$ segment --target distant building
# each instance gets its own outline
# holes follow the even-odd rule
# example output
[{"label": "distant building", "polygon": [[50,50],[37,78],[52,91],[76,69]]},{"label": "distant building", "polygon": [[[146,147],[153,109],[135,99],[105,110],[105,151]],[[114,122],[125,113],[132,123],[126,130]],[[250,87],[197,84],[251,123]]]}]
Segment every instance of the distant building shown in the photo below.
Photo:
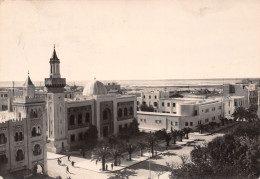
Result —
[{"label": "distant building", "polygon": [[258,94],[257,85],[255,84],[237,84],[233,85],[229,84],[228,85],[224,85],[223,90],[223,96],[244,96],[245,98],[245,106],[247,109],[250,105],[254,104],[257,105],[258,101]]},{"label": "distant building", "polygon": [[138,111],[137,114],[140,129],[147,130],[154,130],[165,129],[169,131],[174,129],[179,130],[189,127],[189,128],[196,129],[197,125],[202,124],[208,124],[211,122],[220,122],[220,119],[224,117],[224,108],[223,104],[221,100],[205,99],[199,99],[179,98],[181,99],[175,98],[170,98],[166,99],[160,99],[158,104],[159,108],[158,107],[159,112],[148,112]]},{"label": "distant building", "polygon": [[245,107],[246,103],[245,102],[245,97],[243,96],[230,96],[223,98],[224,106],[224,110],[225,114],[224,117],[230,119],[234,118],[232,116],[232,114],[236,111],[234,110],[238,107]]},{"label": "distant building", "polygon": [[109,83],[105,84],[105,87],[108,93],[121,94],[122,94],[120,85],[115,83]]},{"label": "distant building", "polygon": [[14,174],[19,172],[21,176],[27,175],[31,173],[37,172],[37,169],[40,168],[44,174],[47,174],[47,169],[46,136],[45,132],[46,128],[44,121],[46,121],[46,116],[45,99],[41,97],[35,97],[35,88],[29,76],[28,77],[23,88],[23,95],[19,97],[15,97],[13,101],[13,112],[6,111],[0,112],[0,172],[2,176],[8,175],[9,176],[13,175],[18,176]]}]

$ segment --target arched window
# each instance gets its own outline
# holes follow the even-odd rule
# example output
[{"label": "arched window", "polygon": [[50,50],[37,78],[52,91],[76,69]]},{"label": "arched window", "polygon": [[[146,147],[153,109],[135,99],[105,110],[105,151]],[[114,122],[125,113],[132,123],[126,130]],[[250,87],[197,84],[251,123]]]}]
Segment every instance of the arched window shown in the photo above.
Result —
[{"label": "arched window", "polygon": [[70,118],[70,125],[75,125],[74,116],[75,115],[71,115]]},{"label": "arched window", "polygon": [[15,141],[18,141],[19,139],[19,135],[17,131],[15,134]]},{"label": "arched window", "polygon": [[81,112],[78,116],[78,124],[82,124],[82,115]]},{"label": "arched window", "polygon": [[9,161],[8,160],[5,154],[0,154],[0,166],[5,164]]},{"label": "arched window", "polygon": [[131,106],[130,109],[129,115],[133,115],[133,108]]},{"label": "arched window", "polygon": [[127,116],[128,114],[127,108],[124,108],[124,116]]},{"label": "arched window", "polygon": [[90,123],[90,113],[87,112],[86,115],[85,121],[86,123]]},{"label": "arched window", "polygon": [[20,149],[19,149],[16,154],[16,161],[20,161],[24,160],[24,154],[22,150]]},{"label": "arched window", "polygon": [[40,136],[41,134],[41,129],[38,125],[37,132],[37,136]]},{"label": "arched window", "polygon": [[6,139],[5,134],[0,134],[0,144],[5,144],[7,141],[7,137]]},{"label": "arched window", "polygon": [[41,149],[39,144],[36,144],[34,147],[34,148],[33,152],[34,156],[40,155],[41,153]]},{"label": "arched window", "polygon": [[23,135],[21,131],[19,134],[19,140],[22,141],[23,139]]},{"label": "arched window", "polygon": [[103,120],[107,120],[108,118],[108,114],[107,110],[104,110],[103,113]]},{"label": "arched window", "polygon": [[118,116],[119,118],[122,117],[122,109],[120,107],[118,111]]},{"label": "arched window", "polygon": [[37,118],[38,117],[37,112],[38,111],[34,112],[34,118]]},{"label": "arched window", "polygon": [[37,133],[36,127],[33,127],[32,132],[32,137],[34,137],[38,134]]},{"label": "arched window", "polygon": [[19,119],[21,119],[21,113],[19,111],[19,115],[18,113],[19,116]]}]

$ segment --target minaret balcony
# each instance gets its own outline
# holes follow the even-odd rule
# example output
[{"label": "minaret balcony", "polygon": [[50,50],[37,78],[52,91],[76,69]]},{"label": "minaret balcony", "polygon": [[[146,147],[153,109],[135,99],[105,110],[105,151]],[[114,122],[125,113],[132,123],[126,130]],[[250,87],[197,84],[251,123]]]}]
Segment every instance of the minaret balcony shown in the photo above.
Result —
[{"label": "minaret balcony", "polygon": [[50,87],[62,87],[62,88],[66,86],[66,79],[64,78],[45,78],[45,85],[47,88]]}]

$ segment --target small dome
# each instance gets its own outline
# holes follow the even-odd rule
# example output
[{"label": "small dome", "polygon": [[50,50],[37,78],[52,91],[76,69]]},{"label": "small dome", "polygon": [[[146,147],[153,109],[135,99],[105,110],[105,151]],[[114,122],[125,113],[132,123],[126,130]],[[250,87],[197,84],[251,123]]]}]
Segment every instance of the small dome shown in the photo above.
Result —
[{"label": "small dome", "polygon": [[85,85],[83,92],[83,95],[89,96],[92,95],[102,95],[107,94],[107,92],[106,88],[102,82],[96,80],[92,80],[94,81],[91,81]]}]

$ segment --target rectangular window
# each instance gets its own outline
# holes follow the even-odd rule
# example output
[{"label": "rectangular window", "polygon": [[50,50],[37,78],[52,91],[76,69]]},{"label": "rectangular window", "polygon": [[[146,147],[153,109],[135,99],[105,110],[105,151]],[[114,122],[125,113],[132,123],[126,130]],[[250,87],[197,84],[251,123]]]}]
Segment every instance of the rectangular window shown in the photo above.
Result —
[{"label": "rectangular window", "polygon": [[185,122],[185,126],[188,126],[188,122]]},{"label": "rectangular window", "polygon": [[222,106],[219,106],[219,110],[223,109],[222,108]]},{"label": "rectangular window", "polygon": [[145,95],[143,97],[145,100]]},{"label": "rectangular window", "polygon": [[170,103],[167,103],[167,106],[170,107]]},{"label": "rectangular window", "polygon": [[155,99],[157,99],[157,96],[154,96]]},{"label": "rectangular window", "polygon": [[193,126],[193,122],[190,122],[190,126]]},{"label": "rectangular window", "polygon": [[237,102],[235,102],[235,108],[237,106]]},{"label": "rectangular window", "polygon": [[205,109],[205,113],[208,113],[209,111],[209,109]]},{"label": "rectangular window", "polygon": [[149,99],[151,99],[151,96],[149,96]]},{"label": "rectangular window", "polygon": [[[140,119],[140,122],[144,121],[142,120],[144,119]],[[121,126],[121,125],[120,124],[120,126]]]},{"label": "rectangular window", "polygon": [[146,123],[146,119],[142,120],[145,122],[143,123]]},{"label": "rectangular window", "polygon": [[173,121],[171,121],[171,125],[173,125]]},{"label": "rectangular window", "polygon": [[177,105],[174,103],[172,103],[173,107],[175,107]]},{"label": "rectangular window", "polygon": [[162,107],[164,107],[164,102],[162,102]]},{"label": "rectangular window", "polygon": [[83,136],[82,133],[79,133],[78,137],[80,142],[81,141],[83,140]]},{"label": "rectangular window", "polygon": [[208,119],[209,118],[205,119],[205,123],[206,123],[210,120]]},{"label": "rectangular window", "polygon": [[73,135],[75,134],[71,135],[70,139],[71,137],[71,142],[75,142],[75,135]]},{"label": "rectangular window", "polygon": [[179,125],[178,124],[178,122],[175,122],[175,126]]},{"label": "rectangular window", "polygon": [[154,102],[154,106],[157,107],[157,102]]}]

